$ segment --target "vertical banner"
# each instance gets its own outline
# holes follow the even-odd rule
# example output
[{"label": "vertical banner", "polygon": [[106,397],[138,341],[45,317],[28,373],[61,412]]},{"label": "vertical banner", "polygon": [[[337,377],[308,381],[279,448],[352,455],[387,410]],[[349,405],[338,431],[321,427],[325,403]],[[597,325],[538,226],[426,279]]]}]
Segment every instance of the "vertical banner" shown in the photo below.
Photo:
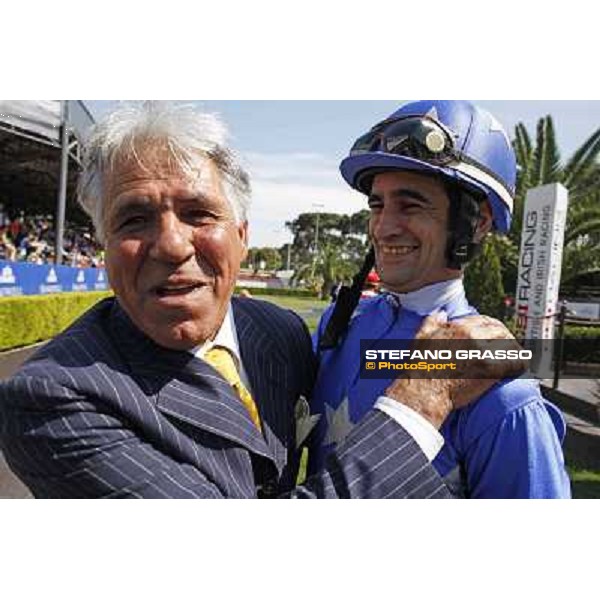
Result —
[{"label": "vertical banner", "polygon": [[[562,257],[568,202],[568,190],[559,183],[552,183],[529,190],[525,201],[519,260],[516,302],[518,334],[528,340],[552,340],[554,336],[554,328],[560,284]],[[543,354],[537,364],[545,372],[549,369],[552,356],[549,348],[545,348]]]}]

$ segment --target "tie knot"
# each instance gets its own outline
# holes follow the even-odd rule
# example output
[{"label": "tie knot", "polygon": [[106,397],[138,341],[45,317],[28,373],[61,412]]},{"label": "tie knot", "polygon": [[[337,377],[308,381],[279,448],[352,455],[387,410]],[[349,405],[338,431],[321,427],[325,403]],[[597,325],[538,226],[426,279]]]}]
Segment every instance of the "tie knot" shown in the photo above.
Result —
[{"label": "tie knot", "polygon": [[224,379],[234,387],[240,383],[240,376],[233,357],[229,350],[220,346],[216,346],[208,350],[204,355],[204,360],[214,368],[222,375]]}]

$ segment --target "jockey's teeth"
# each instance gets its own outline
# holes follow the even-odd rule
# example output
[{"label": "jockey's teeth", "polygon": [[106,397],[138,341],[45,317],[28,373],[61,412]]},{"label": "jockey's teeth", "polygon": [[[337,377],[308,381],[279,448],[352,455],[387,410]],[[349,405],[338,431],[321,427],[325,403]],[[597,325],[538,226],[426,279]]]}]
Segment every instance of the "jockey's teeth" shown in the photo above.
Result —
[{"label": "jockey's teeth", "polygon": [[387,246],[383,246],[382,249],[383,254],[400,255],[405,255],[411,252],[417,248],[416,246],[399,246],[393,247]]}]

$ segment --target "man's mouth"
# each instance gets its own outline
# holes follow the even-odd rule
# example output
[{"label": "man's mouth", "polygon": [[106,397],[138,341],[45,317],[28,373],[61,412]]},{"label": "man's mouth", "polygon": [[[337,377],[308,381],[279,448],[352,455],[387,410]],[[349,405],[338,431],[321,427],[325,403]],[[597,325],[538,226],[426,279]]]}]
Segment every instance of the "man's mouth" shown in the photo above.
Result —
[{"label": "man's mouth", "polygon": [[206,282],[196,281],[179,281],[177,282],[166,282],[160,285],[154,287],[154,292],[160,297],[176,296],[188,294],[206,285]]},{"label": "man's mouth", "polygon": [[419,245],[380,245],[379,248],[380,253],[384,255],[401,256],[407,255],[419,248]]}]

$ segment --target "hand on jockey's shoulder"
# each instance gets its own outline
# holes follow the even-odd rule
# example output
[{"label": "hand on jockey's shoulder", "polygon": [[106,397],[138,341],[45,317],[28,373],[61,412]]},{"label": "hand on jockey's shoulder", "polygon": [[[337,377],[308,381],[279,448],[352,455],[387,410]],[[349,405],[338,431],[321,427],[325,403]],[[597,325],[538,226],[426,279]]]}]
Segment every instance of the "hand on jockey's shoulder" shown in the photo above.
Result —
[{"label": "hand on jockey's shoulder", "polygon": [[[415,410],[439,429],[446,418],[452,410],[466,406],[477,399],[499,381],[506,378],[520,376],[527,368],[527,361],[519,359],[496,361],[475,358],[456,361],[452,379],[413,377],[409,374],[395,380],[387,389],[385,395]],[[510,332],[500,321],[483,315],[470,316],[448,322],[444,314],[434,313],[425,319],[415,338],[417,342],[421,340],[467,340],[477,347],[486,348],[490,340],[504,340],[510,349],[521,350],[521,347]]]}]

